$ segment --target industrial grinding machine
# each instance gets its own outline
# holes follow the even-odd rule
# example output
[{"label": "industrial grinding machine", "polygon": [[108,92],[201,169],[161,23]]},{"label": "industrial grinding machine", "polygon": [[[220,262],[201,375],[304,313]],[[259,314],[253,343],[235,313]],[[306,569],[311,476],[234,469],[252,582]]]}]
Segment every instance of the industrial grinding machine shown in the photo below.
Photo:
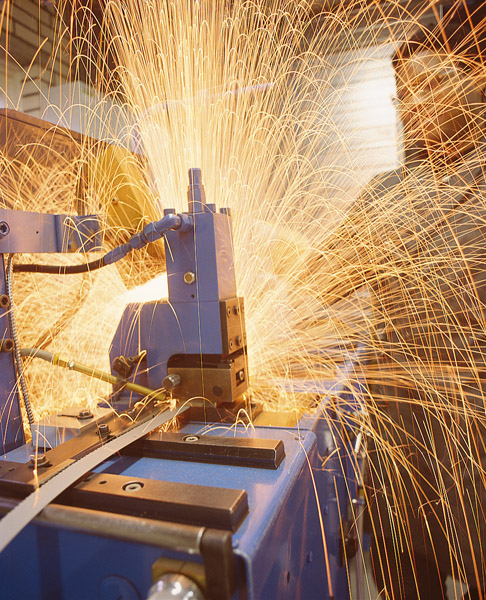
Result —
[{"label": "industrial grinding machine", "polygon": [[[146,245],[164,239],[169,300],[127,306],[113,340],[109,357],[113,372],[103,374],[41,349],[18,347],[12,299],[12,279],[21,269],[70,275],[76,268],[22,264],[22,253],[59,253],[100,251],[100,221],[96,215],[45,214],[0,208],[0,511],[5,515],[0,521],[0,599],[71,600],[206,599],[210,600],[350,598],[347,562],[357,552],[356,585],[362,587],[362,436],[329,409],[329,398],[337,393],[354,414],[362,409],[359,391],[345,386],[357,358],[350,351],[333,381],[322,381],[312,414],[266,413],[250,396],[244,302],[238,295],[234,272],[231,212],[206,200],[200,169],[189,170],[188,210],[178,214],[172,208],[86,268],[92,269],[111,264]],[[40,359],[113,382],[113,395],[95,411],[80,407],[32,424],[32,441],[26,444],[20,406],[21,397],[27,393],[22,375],[22,356]],[[10,111],[2,111],[0,133],[5,144],[15,138],[19,144],[37,131],[45,132],[47,124]],[[162,432],[159,427],[176,417],[179,429]],[[245,413],[251,426],[236,417]]]}]

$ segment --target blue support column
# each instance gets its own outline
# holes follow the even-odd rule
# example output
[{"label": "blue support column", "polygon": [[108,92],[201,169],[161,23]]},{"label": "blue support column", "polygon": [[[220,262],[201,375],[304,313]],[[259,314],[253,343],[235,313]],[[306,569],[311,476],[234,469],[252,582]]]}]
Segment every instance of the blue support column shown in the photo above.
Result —
[{"label": "blue support column", "polygon": [[[0,306],[0,453],[4,454],[24,444],[25,440],[20,409],[20,401],[13,352],[1,351],[4,347],[4,341],[11,338],[8,320],[8,307]],[[6,292],[5,267],[4,256],[0,253],[0,296],[4,296]]]}]

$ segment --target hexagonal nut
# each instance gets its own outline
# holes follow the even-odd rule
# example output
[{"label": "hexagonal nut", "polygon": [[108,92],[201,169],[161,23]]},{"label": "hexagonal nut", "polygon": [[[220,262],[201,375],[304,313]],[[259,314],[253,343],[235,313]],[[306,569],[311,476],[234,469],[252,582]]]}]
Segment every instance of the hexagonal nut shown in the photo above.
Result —
[{"label": "hexagonal nut", "polygon": [[196,280],[196,276],[194,272],[189,271],[184,274],[184,282],[189,285],[194,283]]}]

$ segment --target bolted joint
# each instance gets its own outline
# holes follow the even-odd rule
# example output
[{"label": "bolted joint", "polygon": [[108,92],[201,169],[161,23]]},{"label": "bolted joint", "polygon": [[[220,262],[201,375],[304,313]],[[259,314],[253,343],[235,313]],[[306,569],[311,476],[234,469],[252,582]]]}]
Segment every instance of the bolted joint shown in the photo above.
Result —
[{"label": "bolted joint", "polygon": [[109,437],[110,433],[110,429],[109,425],[105,424],[101,424],[98,426],[98,430],[101,440],[105,440]]},{"label": "bolted joint", "polygon": [[48,458],[46,454],[39,453],[30,455],[29,466],[34,469],[38,469],[38,468],[50,466],[50,463]]},{"label": "bolted joint", "polygon": [[196,280],[196,276],[194,272],[193,272],[190,271],[185,273],[183,278],[185,283],[189,285],[194,283]]}]

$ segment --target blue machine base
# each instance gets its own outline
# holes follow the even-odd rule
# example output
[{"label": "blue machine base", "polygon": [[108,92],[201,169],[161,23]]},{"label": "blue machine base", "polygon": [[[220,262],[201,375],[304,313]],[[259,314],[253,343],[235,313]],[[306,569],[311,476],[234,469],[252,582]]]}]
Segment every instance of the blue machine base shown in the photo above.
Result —
[{"label": "blue machine base", "polygon": [[[217,426],[217,431],[203,424],[191,423],[181,430],[187,433],[280,439],[284,442],[286,456],[277,470],[178,461],[143,457],[135,461],[122,457],[114,458],[100,465],[96,472],[111,472],[132,477],[246,490],[250,512],[233,536],[233,546],[240,582],[234,598],[261,599],[326,599],[331,597],[325,558],[327,551],[334,598],[345,600],[349,597],[346,570],[340,563],[340,536],[341,520],[346,513],[348,482],[343,472],[343,451],[334,453],[322,469],[323,456],[333,454],[337,432],[324,417],[301,420],[309,428],[243,427]],[[145,599],[152,582],[152,564],[161,557],[195,560],[193,556],[185,556],[152,546],[111,540],[100,531],[99,536],[76,533],[42,525],[29,525],[0,556],[0,599],[28,598],[32,600],[84,600],[88,599],[111,600]],[[325,533],[323,537],[321,517]]]}]

